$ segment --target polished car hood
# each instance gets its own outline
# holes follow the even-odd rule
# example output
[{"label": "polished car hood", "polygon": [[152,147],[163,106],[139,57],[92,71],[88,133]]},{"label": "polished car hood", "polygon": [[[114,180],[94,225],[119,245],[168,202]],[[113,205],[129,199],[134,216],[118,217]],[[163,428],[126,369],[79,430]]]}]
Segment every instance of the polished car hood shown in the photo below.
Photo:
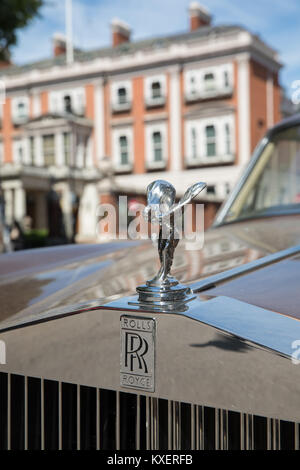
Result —
[{"label": "polished car hood", "polygon": [[[0,256],[0,306],[0,322],[36,316],[52,308],[64,308],[69,305],[95,300],[104,303],[135,293],[136,286],[153,276],[158,266],[156,248],[149,242],[116,242],[102,245],[73,245],[20,252]],[[174,261],[173,274],[184,283],[192,283],[260,258],[268,254],[277,252],[300,243],[300,217],[290,217],[286,216],[238,223],[212,229],[205,233],[204,246],[193,250],[187,250],[183,241],[179,244]],[[248,302],[255,304],[255,291],[252,298],[247,298]]]}]

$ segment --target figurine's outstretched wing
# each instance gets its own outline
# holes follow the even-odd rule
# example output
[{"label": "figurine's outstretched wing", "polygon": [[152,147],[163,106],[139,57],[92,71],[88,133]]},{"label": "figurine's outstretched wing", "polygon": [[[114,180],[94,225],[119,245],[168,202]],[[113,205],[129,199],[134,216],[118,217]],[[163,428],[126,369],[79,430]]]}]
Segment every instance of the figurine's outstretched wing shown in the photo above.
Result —
[{"label": "figurine's outstretched wing", "polygon": [[202,182],[198,182],[193,185],[189,188],[187,189],[184,195],[177,204],[173,205],[172,207],[163,217],[168,216],[172,213],[173,213],[187,204],[193,199],[207,186],[206,183]]},{"label": "figurine's outstretched wing", "polygon": [[188,203],[193,199],[206,187],[206,183],[202,182],[197,182],[199,183],[196,183],[186,190],[185,194],[179,202],[178,205],[182,206]]}]

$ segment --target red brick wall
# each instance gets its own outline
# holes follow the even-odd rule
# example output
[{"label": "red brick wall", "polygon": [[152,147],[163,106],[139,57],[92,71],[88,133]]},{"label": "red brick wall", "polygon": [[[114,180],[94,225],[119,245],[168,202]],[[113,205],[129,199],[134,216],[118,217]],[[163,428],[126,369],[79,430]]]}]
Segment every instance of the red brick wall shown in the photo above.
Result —
[{"label": "red brick wall", "polygon": [[251,152],[253,151],[256,145],[266,132],[267,128],[267,83],[268,73],[265,67],[251,60],[250,63],[250,124],[251,146]]}]

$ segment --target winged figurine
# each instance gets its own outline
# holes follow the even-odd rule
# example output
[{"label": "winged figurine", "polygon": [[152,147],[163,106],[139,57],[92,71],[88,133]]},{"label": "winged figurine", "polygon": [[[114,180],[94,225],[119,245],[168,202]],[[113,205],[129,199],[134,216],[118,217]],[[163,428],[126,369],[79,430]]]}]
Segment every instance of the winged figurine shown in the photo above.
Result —
[{"label": "winged figurine", "polygon": [[154,286],[166,286],[172,281],[169,275],[171,269],[175,250],[179,242],[179,237],[176,232],[175,213],[180,210],[189,203],[206,187],[206,183],[199,182],[188,188],[184,195],[177,204],[175,203],[176,197],[176,191],[172,184],[163,180],[156,180],[147,187],[147,205],[144,211],[144,217],[149,222],[159,224],[158,249],[161,266],[158,272],[154,278],[146,283],[147,285]]}]

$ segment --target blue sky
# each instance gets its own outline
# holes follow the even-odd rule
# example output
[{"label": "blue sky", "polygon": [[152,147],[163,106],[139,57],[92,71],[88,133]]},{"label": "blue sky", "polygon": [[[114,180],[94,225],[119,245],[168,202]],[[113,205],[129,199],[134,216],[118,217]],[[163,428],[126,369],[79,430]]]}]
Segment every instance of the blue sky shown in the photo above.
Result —
[{"label": "blue sky", "polygon": [[[133,32],[132,39],[139,39],[153,36],[185,31],[188,27],[188,15],[187,11],[190,0],[73,0],[73,32],[75,45],[83,49],[90,49],[110,45],[110,30],[109,23],[113,17],[118,17],[131,25]],[[247,27],[250,31],[260,35],[262,39],[278,51],[284,67],[281,73],[281,82],[290,95],[292,81],[300,78],[300,0],[261,0],[257,1],[225,0],[203,0],[202,4],[210,10],[215,24],[239,24]],[[65,28],[64,15],[64,0],[46,0],[46,4],[41,11],[41,17],[34,20],[27,28],[20,31],[18,35],[18,45],[12,49],[12,58],[14,62],[21,64],[49,57],[52,53],[51,36],[56,32],[64,32]]]}]

